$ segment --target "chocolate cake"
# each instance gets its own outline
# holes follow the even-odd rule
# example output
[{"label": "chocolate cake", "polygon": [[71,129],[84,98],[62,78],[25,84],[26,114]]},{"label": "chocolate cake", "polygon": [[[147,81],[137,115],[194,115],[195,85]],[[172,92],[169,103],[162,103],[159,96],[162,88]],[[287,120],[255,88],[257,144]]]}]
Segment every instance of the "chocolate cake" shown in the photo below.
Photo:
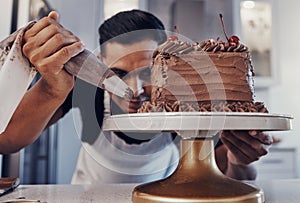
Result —
[{"label": "chocolate cake", "polygon": [[226,42],[211,39],[198,43],[193,44],[181,41],[174,36],[155,50],[153,57],[153,63],[151,69],[151,78],[152,88],[151,101],[144,103],[138,112],[167,112],[202,111],[206,112],[215,111],[238,112],[268,112],[263,103],[254,101],[254,84],[253,82],[254,72],[249,51],[247,47],[240,42],[238,37],[234,36],[228,37]]}]

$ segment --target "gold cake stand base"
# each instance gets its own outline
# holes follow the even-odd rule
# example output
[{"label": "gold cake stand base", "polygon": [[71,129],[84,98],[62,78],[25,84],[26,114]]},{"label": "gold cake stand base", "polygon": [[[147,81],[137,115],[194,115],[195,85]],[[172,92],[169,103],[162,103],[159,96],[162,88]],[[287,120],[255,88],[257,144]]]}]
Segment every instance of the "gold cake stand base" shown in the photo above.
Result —
[{"label": "gold cake stand base", "polygon": [[177,169],[171,176],[165,179],[140,185],[135,188],[132,194],[132,199],[133,203],[213,203],[264,203],[264,196],[263,191],[246,183],[229,178],[223,174],[218,168],[215,161],[214,148],[214,143],[213,138],[190,139],[185,139],[181,140],[181,158]]},{"label": "gold cake stand base", "polygon": [[264,194],[262,190],[246,183],[229,178],[223,174],[218,168],[216,164],[214,150],[214,138],[217,133],[222,130],[247,130],[252,129],[268,131],[290,130],[292,117],[287,115],[271,114],[267,113],[227,112],[174,112],[170,113],[164,112],[157,112],[155,113],[148,113],[130,114],[114,115],[104,120],[105,124],[105,130],[131,132],[148,132],[155,133],[165,131],[176,132],[182,137],[180,150],[181,156],[177,169],[171,176],[165,179],[140,185],[135,188],[132,194],[132,199],[133,203],[229,203],[260,203],[264,202]]}]

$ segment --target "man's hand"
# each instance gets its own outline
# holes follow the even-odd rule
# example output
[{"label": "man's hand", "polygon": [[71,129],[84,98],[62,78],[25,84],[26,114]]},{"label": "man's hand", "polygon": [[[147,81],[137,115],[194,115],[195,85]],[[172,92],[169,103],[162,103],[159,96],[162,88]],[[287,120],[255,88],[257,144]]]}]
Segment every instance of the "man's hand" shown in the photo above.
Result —
[{"label": "man's hand", "polygon": [[37,69],[42,76],[41,83],[44,88],[50,95],[57,96],[66,96],[74,86],[74,78],[63,69],[64,64],[70,60],[74,56],[80,53],[84,48],[83,43],[69,31],[62,27],[58,22],[58,14],[55,12],[51,12],[48,16],[43,18],[36,23],[28,30],[26,32],[24,36],[23,53]]},{"label": "man's hand", "polygon": [[258,131],[223,131],[220,137],[222,142],[226,146],[228,150],[227,155],[229,162],[236,165],[247,165],[258,160],[262,156],[266,155],[268,152],[268,148],[272,143],[272,137],[268,135]]},{"label": "man's hand", "polygon": [[217,163],[220,168],[224,174],[232,178],[243,180],[255,180],[257,173],[255,167],[251,163],[258,160],[262,156],[266,155],[268,152],[268,147],[272,144],[273,140],[271,136],[263,133],[259,131],[223,131],[220,136],[223,146],[219,147],[216,151]]}]

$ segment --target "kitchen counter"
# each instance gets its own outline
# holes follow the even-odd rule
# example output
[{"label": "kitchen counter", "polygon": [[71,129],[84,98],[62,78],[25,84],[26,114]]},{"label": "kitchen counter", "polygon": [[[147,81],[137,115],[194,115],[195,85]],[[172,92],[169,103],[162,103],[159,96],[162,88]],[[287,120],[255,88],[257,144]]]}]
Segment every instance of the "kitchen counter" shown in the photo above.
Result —
[{"label": "kitchen counter", "polygon": [[[20,185],[15,191],[0,198],[0,202],[18,198],[24,198],[34,200],[40,200],[49,203],[56,203],[61,202],[66,203],[70,202],[75,203],[103,202],[104,203],[131,203],[131,193],[136,184],[98,184],[96,185]],[[249,182],[263,189],[264,193],[265,193],[266,203],[295,203],[300,201],[300,194],[299,190],[300,186],[300,179],[288,179],[284,180],[263,180],[255,182]]]}]

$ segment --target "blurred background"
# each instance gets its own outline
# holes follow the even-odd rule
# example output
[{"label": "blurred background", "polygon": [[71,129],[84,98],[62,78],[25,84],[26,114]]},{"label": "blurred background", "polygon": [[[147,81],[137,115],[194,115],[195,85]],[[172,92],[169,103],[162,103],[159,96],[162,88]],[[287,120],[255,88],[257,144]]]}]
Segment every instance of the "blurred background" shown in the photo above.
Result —
[{"label": "blurred background", "polygon": [[[273,132],[274,136],[281,141],[271,146],[269,154],[255,163],[259,171],[258,179],[300,178],[300,120],[300,97],[296,91],[300,84],[298,72],[300,76],[300,50],[296,48],[300,42],[300,27],[296,19],[300,19],[300,14],[297,10],[300,6],[300,0],[257,0],[253,1],[237,0],[93,0],[0,0],[0,41],[29,21],[38,19],[48,14],[52,10],[59,11],[61,24],[70,30],[84,41],[88,49],[95,50],[98,46],[98,36],[97,29],[103,21],[119,11],[137,8],[151,12],[160,18],[164,23],[167,30],[172,32],[175,24],[179,29],[179,33],[195,41],[220,38],[225,40],[219,18],[219,13],[223,13],[227,35],[236,35],[240,37],[241,41],[251,49],[253,64],[256,75],[255,80],[256,101],[264,101],[271,113],[288,114],[293,116],[293,130],[288,132]],[[12,155],[0,156],[0,175],[4,177],[9,176],[19,176],[22,184],[69,184],[76,164],[79,150],[81,146],[80,137],[80,123],[74,124],[73,117],[80,116],[79,110],[73,109],[61,120],[43,133],[36,142],[17,153]]]}]

